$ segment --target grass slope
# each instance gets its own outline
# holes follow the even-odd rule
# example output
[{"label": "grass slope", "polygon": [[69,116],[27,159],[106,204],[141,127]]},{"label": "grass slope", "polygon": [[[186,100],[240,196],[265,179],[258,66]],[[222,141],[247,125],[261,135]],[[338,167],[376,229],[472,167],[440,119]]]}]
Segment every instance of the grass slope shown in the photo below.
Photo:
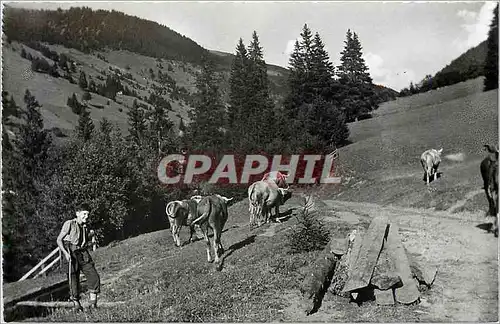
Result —
[{"label": "grass slope", "polygon": [[[480,212],[486,211],[487,203],[484,194],[481,190],[482,182],[479,170],[480,161],[486,156],[483,144],[498,144],[498,91],[478,92],[481,80],[477,79],[445,88],[441,92],[436,91],[399,99],[395,102],[389,102],[380,108],[380,115],[375,118],[350,124],[351,138],[354,143],[339,150],[340,162],[344,168],[352,171],[350,181],[344,186],[339,198],[345,200],[371,202],[409,207],[422,207],[456,211],[465,210]],[[431,184],[432,191],[428,191],[423,180],[423,171],[419,161],[421,153],[430,148],[444,148],[440,170],[444,176]],[[448,159],[447,155],[460,156],[460,159]]]}]

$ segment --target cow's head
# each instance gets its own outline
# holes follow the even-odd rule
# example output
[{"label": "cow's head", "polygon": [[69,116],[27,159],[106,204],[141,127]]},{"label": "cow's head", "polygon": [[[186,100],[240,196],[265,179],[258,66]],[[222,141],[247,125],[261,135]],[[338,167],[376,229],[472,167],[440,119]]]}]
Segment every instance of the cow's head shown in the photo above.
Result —
[{"label": "cow's head", "polygon": [[498,161],[498,158],[499,154],[498,150],[496,146],[491,146],[487,144],[484,146],[490,154],[490,159],[494,161]]},{"label": "cow's head", "polygon": [[279,191],[282,197],[282,202],[284,203],[289,199],[291,198],[292,194],[292,190],[287,188],[278,188]]},{"label": "cow's head", "polygon": [[203,197],[200,195],[195,195],[193,196],[189,199],[196,201],[196,203],[199,203]]},{"label": "cow's head", "polygon": [[228,198],[224,196],[217,194],[217,196],[227,204],[228,202],[234,199],[234,197]]}]

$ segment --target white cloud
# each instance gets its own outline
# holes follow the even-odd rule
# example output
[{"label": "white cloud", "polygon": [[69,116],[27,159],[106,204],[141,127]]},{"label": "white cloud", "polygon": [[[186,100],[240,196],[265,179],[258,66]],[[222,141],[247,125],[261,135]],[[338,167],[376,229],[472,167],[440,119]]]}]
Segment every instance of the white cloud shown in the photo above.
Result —
[{"label": "white cloud", "polygon": [[365,54],[364,53],[363,57],[369,69],[370,76],[372,77],[374,83],[377,84],[386,86],[398,91],[406,87],[408,87],[411,81],[415,82],[415,73],[413,70],[406,68],[402,68],[397,71],[393,71],[387,67],[384,63],[384,59],[379,55],[374,53],[369,52]]},{"label": "white cloud", "polygon": [[493,11],[496,5],[496,2],[485,2],[478,12],[466,10],[464,9],[457,12],[457,15],[465,21],[461,26],[466,31],[466,37],[463,39],[457,39],[453,41],[453,45],[463,52],[477,45],[483,41],[486,40],[491,22],[493,17]]},{"label": "white cloud", "polygon": [[288,41],[286,47],[284,51],[284,55],[285,54],[288,56],[293,52],[295,43],[297,41],[294,39]]}]

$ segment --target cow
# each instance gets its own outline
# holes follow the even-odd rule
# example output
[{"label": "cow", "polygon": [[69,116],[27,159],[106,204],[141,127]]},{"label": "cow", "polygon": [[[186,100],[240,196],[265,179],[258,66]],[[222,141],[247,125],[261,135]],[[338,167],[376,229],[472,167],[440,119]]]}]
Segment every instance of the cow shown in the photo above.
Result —
[{"label": "cow", "polygon": [[179,234],[180,230],[183,225],[190,227],[190,236],[189,241],[193,243],[193,233],[195,232],[193,226],[189,226],[187,223],[188,215],[191,211],[193,213],[196,211],[198,203],[196,199],[187,199],[179,201],[179,200],[169,202],[166,206],[166,212],[170,225],[172,235],[174,242],[176,246],[180,247],[181,245]]},{"label": "cow", "polygon": [[288,174],[284,174],[278,171],[271,171],[271,172],[264,174],[263,178],[260,180],[269,180],[273,181],[281,188],[289,188],[288,183],[287,185],[286,181],[289,176]]},{"label": "cow", "polygon": [[215,257],[215,262],[219,264],[219,257],[225,252],[221,242],[221,236],[223,229],[228,217],[227,205],[229,201],[233,200],[233,198],[228,198],[217,194],[213,195],[203,197],[197,205],[197,209],[191,209],[189,213],[187,223],[190,226],[199,225],[204,237],[206,244],[207,258],[208,262],[213,262],[210,251],[210,242],[208,236],[208,228],[211,228],[213,232],[213,246]]},{"label": "cow", "polygon": [[435,179],[437,175],[437,170],[439,165],[441,161],[441,154],[443,150],[442,148],[438,150],[432,149],[428,150],[423,153],[420,158],[421,164],[424,170],[424,177],[426,181],[427,186],[429,185],[431,176]]},{"label": "cow", "polygon": [[[261,180],[252,184],[248,189],[248,196],[250,208],[250,227],[252,228],[255,224],[256,214],[268,224],[272,214],[272,208],[275,208],[276,213],[276,217],[279,217],[279,206],[284,204],[292,196],[292,191],[287,188],[280,188],[274,181],[266,180]],[[261,225],[260,220],[258,225]]]},{"label": "cow", "polygon": [[489,209],[486,215],[494,216],[494,218],[492,230],[496,237],[498,236],[498,157],[499,153],[497,148],[489,145],[483,145],[488,151],[490,153],[489,156],[482,160],[480,166],[480,170],[483,181],[483,188],[487,197],[489,205]]}]

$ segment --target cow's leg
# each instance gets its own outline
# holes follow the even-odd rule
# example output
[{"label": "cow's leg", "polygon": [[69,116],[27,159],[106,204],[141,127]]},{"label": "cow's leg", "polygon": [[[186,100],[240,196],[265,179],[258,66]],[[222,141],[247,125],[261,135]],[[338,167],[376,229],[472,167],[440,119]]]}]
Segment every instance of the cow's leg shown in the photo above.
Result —
[{"label": "cow's leg", "polygon": [[253,207],[253,204],[250,204],[250,209],[249,207],[250,213],[250,219],[249,226],[250,224],[250,229],[252,229],[252,228],[255,224],[255,214],[256,210],[254,205]]},{"label": "cow's leg", "polygon": [[190,225],[189,227],[190,231],[190,235],[189,242],[192,242],[190,243],[194,242],[193,235],[193,233],[195,233],[194,225]]},{"label": "cow's leg", "polygon": [[210,243],[208,235],[208,224],[206,223],[202,224],[201,223],[200,227],[202,231],[205,241],[206,245],[207,259],[208,262],[212,262],[213,261],[210,253]]},{"label": "cow's leg", "polygon": [[179,247],[181,246],[180,238],[179,233],[180,233],[181,225],[176,225],[175,236],[176,245]]},{"label": "cow's leg", "polygon": [[171,230],[174,243],[176,246],[180,246],[178,244],[176,235],[178,226],[176,225],[178,224],[174,224],[171,226]]},{"label": "cow's leg", "polygon": [[275,208],[276,214],[275,218],[277,222],[281,223],[279,210],[279,206],[278,204]]},{"label": "cow's leg", "polygon": [[215,262],[218,263],[219,263],[220,260],[218,255],[223,253],[223,249],[220,240],[221,234],[221,230],[217,228],[217,226],[216,225],[213,229],[213,245],[215,256]]},{"label": "cow's leg", "polygon": [[485,191],[488,200],[489,206],[488,215],[495,216],[495,211],[493,195],[493,190],[491,190],[491,186],[488,186],[487,184]]}]

